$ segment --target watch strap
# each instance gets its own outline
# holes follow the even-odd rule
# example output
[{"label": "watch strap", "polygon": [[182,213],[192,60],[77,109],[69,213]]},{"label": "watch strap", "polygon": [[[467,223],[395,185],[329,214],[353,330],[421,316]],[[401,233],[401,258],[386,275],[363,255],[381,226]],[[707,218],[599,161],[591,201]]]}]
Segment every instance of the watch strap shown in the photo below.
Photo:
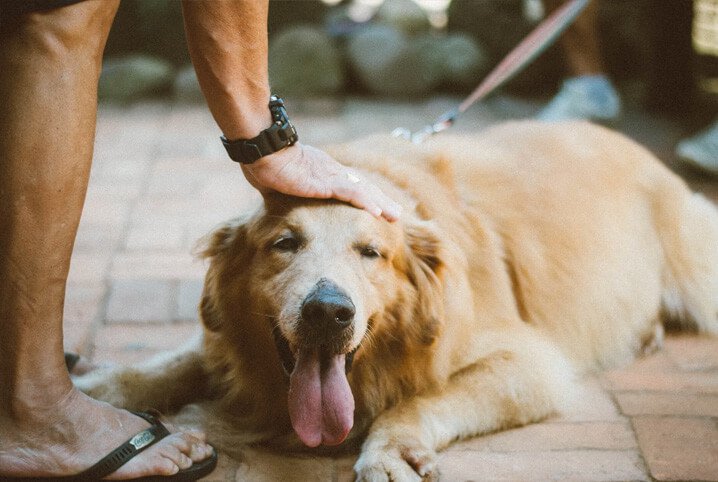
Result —
[{"label": "watch strap", "polygon": [[263,157],[278,151],[296,143],[298,139],[298,135],[287,114],[282,99],[273,95],[270,99],[269,107],[273,122],[271,126],[259,133],[256,137],[249,139],[228,140],[225,136],[221,136],[221,140],[231,159],[242,164],[250,164]]}]

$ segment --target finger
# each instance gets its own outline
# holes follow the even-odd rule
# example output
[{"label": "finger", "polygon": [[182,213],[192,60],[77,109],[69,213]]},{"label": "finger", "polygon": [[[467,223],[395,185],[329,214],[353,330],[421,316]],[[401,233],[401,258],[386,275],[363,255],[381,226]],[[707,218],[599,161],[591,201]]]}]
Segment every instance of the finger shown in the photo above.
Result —
[{"label": "finger", "polygon": [[374,216],[378,218],[382,216],[383,210],[377,201],[383,194],[376,186],[363,180],[351,171],[347,170],[343,177],[340,177],[338,184],[333,191],[333,197],[343,201],[351,203],[354,206],[365,210]]},{"label": "finger", "polygon": [[365,209],[377,217],[382,216],[388,221],[393,222],[399,219],[402,210],[401,206],[385,194],[382,190],[372,183],[362,179],[359,174],[350,169],[346,169],[345,178],[349,183],[347,189],[348,201],[354,205]]},{"label": "finger", "polygon": [[382,192],[381,193],[382,199],[379,204],[379,205],[382,210],[382,215],[387,221],[392,222],[398,221],[401,216],[402,210],[401,205],[391,199]]}]

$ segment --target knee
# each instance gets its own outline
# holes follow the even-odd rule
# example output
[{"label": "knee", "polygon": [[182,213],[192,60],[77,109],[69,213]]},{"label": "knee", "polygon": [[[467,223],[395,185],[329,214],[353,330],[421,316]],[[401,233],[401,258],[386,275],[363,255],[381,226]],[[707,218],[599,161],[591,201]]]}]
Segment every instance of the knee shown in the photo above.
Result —
[{"label": "knee", "polygon": [[19,22],[20,36],[25,37],[25,45],[39,53],[62,61],[67,55],[80,55],[96,59],[99,65],[111,24],[119,4],[119,0],[85,1],[62,8],[28,14]]}]

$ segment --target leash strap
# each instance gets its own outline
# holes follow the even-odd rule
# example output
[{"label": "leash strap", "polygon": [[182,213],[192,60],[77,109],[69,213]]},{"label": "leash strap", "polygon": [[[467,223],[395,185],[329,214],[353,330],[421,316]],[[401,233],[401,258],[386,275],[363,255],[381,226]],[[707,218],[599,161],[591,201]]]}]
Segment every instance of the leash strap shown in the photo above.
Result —
[{"label": "leash strap", "polygon": [[394,131],[393,135],[406,138],[418,144],[428,137],[452,126],[458,117],[476,102],[486,97],[508,81],[521,71],[556,41],[559,36],[571,25],[591,0],[570,0],[542,22],[516,47],[501,61],[479,85],[459,106],[443,114],[433,123],[416,132],[412,133],[407,129],[399,128]]}]

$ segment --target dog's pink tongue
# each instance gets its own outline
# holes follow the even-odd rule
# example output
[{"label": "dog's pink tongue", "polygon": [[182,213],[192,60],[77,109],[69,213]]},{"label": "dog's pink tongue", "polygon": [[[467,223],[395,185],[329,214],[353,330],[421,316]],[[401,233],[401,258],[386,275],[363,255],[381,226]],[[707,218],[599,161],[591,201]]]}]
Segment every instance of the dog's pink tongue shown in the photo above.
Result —
[{"label": "dog's pink tongue", "polygon": [[288,405],[292,426],[303,443],[310,447],[315,447],[321,444],[336,445],[343,442],[353,425],[354,400],[345,373],[345,355],[337,355],[330,358],[323,369],[318,350],[307,350],[298,354],[295,366],[290,378]]}]

